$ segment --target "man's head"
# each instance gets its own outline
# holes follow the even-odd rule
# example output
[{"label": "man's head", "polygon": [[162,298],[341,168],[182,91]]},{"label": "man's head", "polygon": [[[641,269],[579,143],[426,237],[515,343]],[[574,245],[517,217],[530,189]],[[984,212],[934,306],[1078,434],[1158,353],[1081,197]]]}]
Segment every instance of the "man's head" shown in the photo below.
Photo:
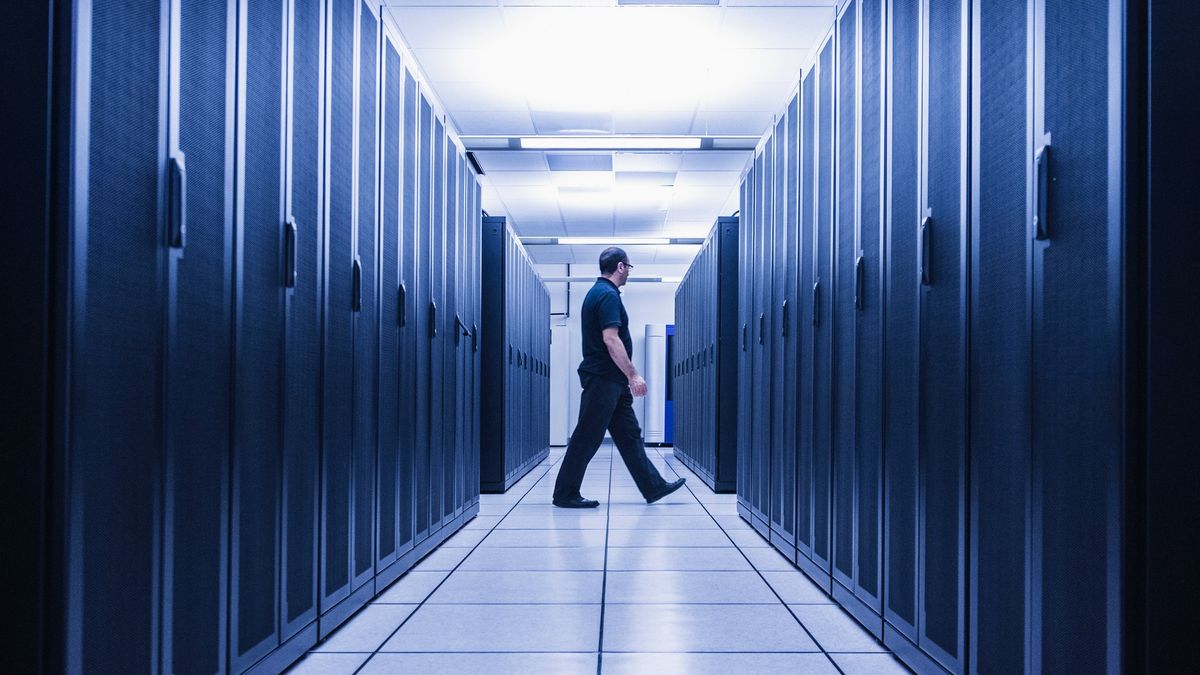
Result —
[{"label": "man's head", "polygon": [[602,252],[599,259],[599,264],[601,275],[609,280],[618,287],[623,286],[627,281],[633,268],[625,251],[617,247],[609,247]]}]

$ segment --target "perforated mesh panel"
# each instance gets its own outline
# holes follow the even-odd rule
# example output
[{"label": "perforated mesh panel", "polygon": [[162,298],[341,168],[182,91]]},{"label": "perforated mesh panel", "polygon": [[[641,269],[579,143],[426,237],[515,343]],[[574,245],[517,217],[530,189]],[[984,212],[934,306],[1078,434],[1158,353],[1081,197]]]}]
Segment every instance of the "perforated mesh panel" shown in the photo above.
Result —
[{"label": "perforated mesh panel", "polygon": [[445,443],[442,480],[444,488],[442,510],[443,518],[452,518],[455,506],[455,473],[457,462],[457,420],[456,416],[457,374],[457,351],[458,333],[455,317],[458,310],[456,293],[458,214],[458,158],[455,147],[450,143],[447,156],[445,245],[446,251],[443,263],[446,287],[446,296],[445,310],[442,315],[445,336],[443,402],[444,415],[442,420]]},{"label": "perforated mesh panel", "polygon": [[883,447],[882,428],[883,421],[881,328],[882,288],[879,271],[881,258],[881,199],[880,180],[882,100],[881,61],[882,0],[861,0],[861,95],[859,245],[863,259],[861,309],[857,316],[856,441],[858,498],[856,576],[860,597],[872,601],[879,597],[880,517],[882,451]]},{"label": "perforated mesh panel", "polygon": [[1022,3],[988,2],[980,6],[979,101],[983,114],[979,114],[977,207],[978,218],[972,227],[975,254],[972,261],[971,397],[972,527],[975,544],[971,557],[977,580],[971,590],[974,659],[981,672],[1016,672],[1024,668],[1025,485],[1028,471],[1029,379],[1027,281],[1029,248],[1026,187],[1029,159],[1026,117],[1026,8]]},{"label": "perforated mesh panel", "polygon": [[417,452],[417,424],[415,414],[416,369],[417,311],[418,299],[416,281],[417,214],[416,210],[417,188],[418,116],[416,82],[406,69],[403,78],[402,197],[401,202],[402,213],[400,226],[402,239],[400,280],[405,286],[404,327],[401,332],[400,381],[400,407],[399,411],[402,477],[401,483],[399,539],[401,543],[411,543],[414,532],[414,503],[415,493],[413,467]]},{"label": "perforated mesh panel", "polygon": [[363,4],[360,15],[359,50],[358,172],[357,254],[362,267],[361,280],[362,305],[356,317],[355,333],[354,432],[354,570],[356,576],[370,572],[374,564],[373,543],[374,480],[377,433],[378,317],[376,259],[377,214],[376,209],[377,78],[378,22],[367,5]]},{"label": "perforated mesh panel", "polygon": [[855,311],[856,203],[856,82],[857,52],[856,40],[857,24],[856,8],[853,1],[846,5],[838,25],[837,46],[837,202],[835,240],[835,291],[830,300],[834,305],[833,350],[832,359],[834,398],[833,412],[834,474],[834,566],[848,578],[854,575],[855,466],[857,461],[855,451]]},{"label": "perforated mesh panel", "polygon": [[961,656],[959,652],[962,612],[960,588],[963,579],[962,480],[965,434],[963,324],[965,319],[961,273],[963,244],[961,158],[963,134],[961,111],[962,3],[947,0],[929,5],[929,72],[927,203],[933,218],[930,252],[930,284],[926,285],[921,308],[921,452],[923,496],[923,562],[925,635],[957,661]]},{"label": "perforated mesh panel", "polygon": [[890,148],[889,158],[890,192],[887,240],[887,293],[885,373],[888,500],[885,511],[888,521],[887,606],[900,620],[916,624],[916,481],[917,459],[916,433],[917,283],[917,184],[919,12],[918,0],[897,0],[892,7],[892,66]]},{"label": "perforated mesh panel", "polygon": [[[107,630],[83,630],[82,644],[73,641],[68,651],[96,670],[136,672],[148,669],[152,661],[149,626],[155,597],[150,574],[130,574],[130,570],[148,570],[154,555],[153,486],[157,475],[157,454],[149,450],[161,445],[158,405],[162,323],[159,263],[161,257],[157,194],[161,161],[159,123],[160,2],[99,3],[92,12],[91,75],[88,162],[87,211],[74,225],[86,229],[86,250],[75,252],[84,287],[72,289],[82,301],[76,310],[75,353],[73,380],[72,468],[85,488],[72,495],[72,509],[88,514],[81,524],[82,546],[88,553],[76,580],[83,585],[81,597],[70,599],[86,624],[107,626]],[[121,527],[111,526],[120,517]]]},{"label": "perforated mesh panel", "polygon": [[419,205],[416,259],[418,293],[414,297],[416,303],[417,327],[414,336],[417,346],[416,373],[416,391],[423,394],[416,396],[416,423],[418,428],[416,449],[417,493],[416,518],[418,534],[427,532],[430,525],[430,487],[428,479],[430,463],[429,394],[431,390],[429,360],[430,349],[428,308],[432,295],[431,239],[433,222],[430,210],[432,202],[432,109],[424,95],[419,95],[419,111],[420,115],[418,177]]},{"label": "perforated mesh panel", "polygon": [[819,96],[817,106],[818,144],[817,157],[817,219],[815,223],[816,249],[816,273],[821,285],[819,308],[819,320],[814,341],[814,418],[813,422],[814,444],[814,554],[826,568],[830,554],[830,500],[829,490],[831,475],[831,398],[832,394],[831,349],[831,329],[833,304],[832,245],[833,230],[834,86],[834,45],[832,40],[822,49],[819,59]]},{"label": "perforated mesh panel", "polygon": [[332,54],[329,111],[329,232],[325,332],[323,483],[324,524],[323,541],[324,576],[323,609],[347,592],[350,579],[350,467],[352,446],[353,392],[353,341],[351,306],[352,285],[351,268],[355,247],[353,236],[353,94],[353,67],[355,0],[333,0],[331,35]]},{"label": "perforated mesh panel", "polygon": [[396,527],[399,485],[408,478],[398,472],[400,391],[399,386],[399,341],[397,288],[399,283],[400,160],[401,70],[399,54],[389,39],[385,37],[382,135],[381,276],[379,383],[379,437],[378,470],[379,476],[378,547],[377,556],[382,562],[396,551]]},{"label": "perforated mesh panel", "polygon": [[323,226],[321,198],[320,113],[320,67],[322,32],[321,3],[305,2],[295,4],[292,75],[291,215],[295,218],[297,231],[296,282],[291,299],[288,326],[286,423],[285,427],[286,497],[285,545],[286,565],[284,619],[292,623],[315,607],[316,563],[313,555],[318,525],[315,516],[321,436],[321,399],[320,395]]},{"label": "perforated mesh panel", "polygon": [[1118,625],[1111,615],[1120,610],[1119,587],[1111,582],[1117,524],[1109,514],[1118,514],[1120,430],[1119,360],[1117,289],[1112,237],[1117,234],[1109,216],[1108,62],[1109,3],[1095,0],[1045,3],[1045,128],[1052,136],[1049,243],[1041,250],[1035,295],[1033,421],[1035,466],[1042,481],[1041,494],[1034,496],[1042,504],[1041,667],[1048,672],[1057,670],[1096,671],[1121,667],[1105,660],[1117,635],[1108,627]]},{"label": "perforated mesh panel", "polygon": [[446,228],[445,213],[445,197],[446,193],[445,176],[445,131],[442,121],[435,117],[432,138],[432,210],[430,260],[432,268],[431,296],[437,306],[436,325],[437,335],[430,343],[430,385],[431,391],[429,404],[430,454],[430,467],[429,478],[431,489],[430,509],[432,522],[438,525],[441,521],[442,500],[444,492],[443,469],[443,460],[446,450],[443,416],[444,408],[445,349],[449,337],[445,328],[445,319],[447,312],[445,277]]},{"label": "perforated mesh panel", "polygon": [[170,653],[174,669],[194,668],[215,673],[224,658],[224,604],[219,600],[225,591],[222,576],[227,493],[229,428],[227,415],[212,415],[212,410],[228,411],[230,403],[230,302],[229,281],[231,218],[226,206],[227,149],[226,136],[226,12],[223,4],[189,1],[181,5],[179,108],[179,147],[185,153],[188,172],[188,225],[186,253],[176,265],[175,322],[168,350],[167,410],[172,463],[170,479],[173,543]]},{"label": "perforated mesh panel", "polygon": [[798,251],[800,315],[800,376],[798,426],[798,483],[796,500],[797,508],[797,540],[803,548],[811,550],[813,531],[813,484],[814,480],[812,423],[813,401],[813,338],[811,289],[814,281],[815,203],[815,119],[816,72],[811,70],[803,76],[801,109],[800,188],[800,247]]}]

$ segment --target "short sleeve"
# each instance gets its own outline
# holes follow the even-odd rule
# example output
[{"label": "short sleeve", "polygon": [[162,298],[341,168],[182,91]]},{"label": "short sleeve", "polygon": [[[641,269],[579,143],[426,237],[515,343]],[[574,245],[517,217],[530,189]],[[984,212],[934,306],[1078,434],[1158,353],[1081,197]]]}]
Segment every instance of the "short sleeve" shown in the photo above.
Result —
[{"label": "short sleeve", "polygon": [[605,293],[598,301],[596,305],[597,323],[602,330],[611,327],[621,327],[623,323],[621,316],[621,308],[619,298],[613,293]]}]

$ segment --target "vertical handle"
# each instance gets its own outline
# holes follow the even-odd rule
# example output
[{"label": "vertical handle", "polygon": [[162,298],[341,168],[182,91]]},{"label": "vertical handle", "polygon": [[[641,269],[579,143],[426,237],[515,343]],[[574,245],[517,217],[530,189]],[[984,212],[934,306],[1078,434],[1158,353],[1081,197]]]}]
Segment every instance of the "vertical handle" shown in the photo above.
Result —
[{"label": "vertical handle", "polygon": [[431,300],[429,308],[429,338],[436,338],[438,334],[437,319],[438,308],[435,300]]},{"label": "vertical handle", "polygon": [[356,312],[361,311],[362,303],[362,270],[361,263],[358,257],[355,257],[352,264],[352,310]]},{"label": "vertical handle", "polygon": [[781,306],[782,316],[782,325],[781,336],[786,339],[788,336],[789,312],[789,302],[785,299]]},{"label": "vertical handle", "polygon": [[927,286],[931,285],[931,267],[930,262],[931,254],[932,216],[927,216],[921,220],[920,229],[920,284]]},{"label": "vertical handle", "polygon": [[818,326],[820,322],[820,281],[818,280],[814,282],[812,289],[812,326]]},{"label": "vertical handle", "polygon": [[1050,145],[1043,145],[1037,152],[1035,159],[1035,174],[1036,184],[1034,226],[1036,240],[1049,240],[1049,212],[1048,205]]},{"label": "vertical handle", "polygon": [[288,288],[295,288],[297,277],[297,229],[296,222],[294,217],[289,217],[286,222],[284,231],[285,237],[284,245],[285,253],[285,262],[284,285]]},{"label": "vertical handle", "polygon": [[765,342],[765,337],[766,333],[765,328],[765,313],[760,313],[759,322],[759,344],[764,346]]},{"label": "vertical handle", "polygon": [[855,289],[854,300],[855,308],[859,310],[863,310],[864,300],[863,295],[864,265],[864,259],[862,255],[858,255],[855,264]]},{"label": "vertical handle", "polygon": [[454,346],[458,347],[461,341],[462,332],[460,335],[460,331],[463,326],[460,316],[456,313],[454,318],[455,324]]},{"label": "vertical handle", "polygon": [[167,243],[170,248],[183,249],[186,243],[187,196],[185,155],[182,151],[170,158],[168,169],[168,195],[169,201]]},{"label": "vertical handle", "polygon": [[478,352],[478,331],[477,324],[473,322],[471,331],[472,343],[472,352]]},{"label": "vertical handle", "polygon": [[399,327],[405,327],[407,323],[406,316],[407,289],[405,284],[401,282],[398,287],[398,294],[397,298],[398,306],[398,315],[397,319]]},{"label": "vertical handle", "polygon": [[742,330],[742,350],[743,352],[747,351],[748,341],[748,324],[744,322]]}]

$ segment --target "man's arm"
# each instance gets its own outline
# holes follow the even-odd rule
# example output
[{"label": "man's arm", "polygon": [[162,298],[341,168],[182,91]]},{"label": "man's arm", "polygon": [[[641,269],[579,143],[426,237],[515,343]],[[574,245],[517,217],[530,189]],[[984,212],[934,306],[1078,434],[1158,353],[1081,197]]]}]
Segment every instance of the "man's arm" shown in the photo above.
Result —
[{"label": "man's arm", "polygon": [[615,364],[627,376],[632,394],[639,397],[646,394],[646,384],[630,360],[624,345],[618,336],[618,328],[613,325],[602,330],[603,339],[609,354]]}]

